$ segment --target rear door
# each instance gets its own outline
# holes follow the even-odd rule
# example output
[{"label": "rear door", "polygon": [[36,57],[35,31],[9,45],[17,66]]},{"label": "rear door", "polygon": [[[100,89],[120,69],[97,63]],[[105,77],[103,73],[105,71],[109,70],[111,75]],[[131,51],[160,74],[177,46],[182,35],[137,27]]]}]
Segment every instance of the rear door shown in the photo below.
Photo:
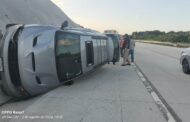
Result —
[{"label": "rear door", "polygon": [[113,54],[113,58],[112,62],[118,62],[120,58],[119,47],[119,40],[118,35],[114,34],[108,34],[107,36],[111,38],[113,43],[114,53]]}]

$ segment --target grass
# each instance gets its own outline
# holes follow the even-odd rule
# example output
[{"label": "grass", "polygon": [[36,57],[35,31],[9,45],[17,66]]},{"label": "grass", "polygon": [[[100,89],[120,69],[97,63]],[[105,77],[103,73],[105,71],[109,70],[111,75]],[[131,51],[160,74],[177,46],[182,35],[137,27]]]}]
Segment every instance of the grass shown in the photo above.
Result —
[{"label": "grass", "polygon": [[144,43],[155,44],[160,45],[169,46],[181,48],[186,48],[190,47],[190,43],[178,43],[164,42],[157,41],[149,40],[138,40],[138,42]]}]

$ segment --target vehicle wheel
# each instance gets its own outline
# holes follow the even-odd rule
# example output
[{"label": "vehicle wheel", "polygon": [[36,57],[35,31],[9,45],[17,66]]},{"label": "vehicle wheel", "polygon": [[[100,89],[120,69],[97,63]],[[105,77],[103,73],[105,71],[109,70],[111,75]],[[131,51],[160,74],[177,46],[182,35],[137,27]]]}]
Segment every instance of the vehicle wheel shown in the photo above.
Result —
[{"label": "vehicle wheel", "polygon": [[190,74],[190,67],[188,62],[185,58],[185,60],[183,60],[182,65],[183,72],[187,74]]}]

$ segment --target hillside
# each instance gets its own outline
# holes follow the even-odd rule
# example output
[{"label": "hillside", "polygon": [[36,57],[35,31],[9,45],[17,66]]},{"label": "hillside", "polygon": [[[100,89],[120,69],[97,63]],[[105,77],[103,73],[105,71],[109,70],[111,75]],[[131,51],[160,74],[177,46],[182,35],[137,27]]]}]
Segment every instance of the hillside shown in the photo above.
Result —
[{"label": "hillside", "polygon": [[0,0],[0,29],[4,31],[5,25],[8,23],[14,23],[33,24],[40,24],[51,25],[60,26],[63,21],[68,20],[70,26],[73,27],[77,27],[78,25],[74,23],[71,19],[68,18],[68,16],[50,0]]}]

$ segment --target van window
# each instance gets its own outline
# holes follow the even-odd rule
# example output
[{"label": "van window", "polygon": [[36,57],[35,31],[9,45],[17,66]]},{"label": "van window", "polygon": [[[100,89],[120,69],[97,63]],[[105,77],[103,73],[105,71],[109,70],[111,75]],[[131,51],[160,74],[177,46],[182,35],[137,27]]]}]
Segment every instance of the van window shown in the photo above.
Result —
[{"label": "van window", "polygon": [[79,53],[80,52],[80,48],[79,43],[80,45],[79,39],[79,35],[74,34],[70,33],[65,33],[61,32],[63,33],[59,32],[61,33],[57,33],[57,43],[56,54],[57,56],[70,55],[75,55]]},{"label": "van window", "polygon": [[93,43],[92,41],[86,41],[86,45],[85,43],[86,47],[86,56],[87,62],[87,66],[90,66],[94,64],[94,56]]}]

